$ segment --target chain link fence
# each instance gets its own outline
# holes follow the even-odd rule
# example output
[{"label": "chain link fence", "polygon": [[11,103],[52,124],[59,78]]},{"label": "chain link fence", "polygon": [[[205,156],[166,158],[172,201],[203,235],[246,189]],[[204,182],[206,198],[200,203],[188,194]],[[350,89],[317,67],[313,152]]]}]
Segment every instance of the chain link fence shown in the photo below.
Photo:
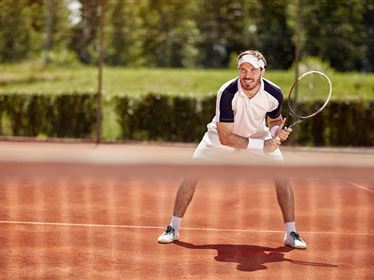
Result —
[{"label": "chain link fence", "polygon": [[[101,124],[101,137],[97,140],[97,131],[99,124],[97,120],[97,95],[90,94],[62,95],[28,95],[12,94],[10,95],[0,95],[0,113],[1,119],[0,134],[3,139],[35,139],[40,140],[57,139],[82,139],[101,142],[110,141],[122,141],[133,140],[137,141],[176,142],[182,142],[197,143],[205,133],[207,123],[211,121],[215,111],[215,96],[209,96],[201,98],[156,95],[150,94],[140,98],[128,97],[128,96],[104,98],[102,104],[103,118]],[[295,128],[294,140],[287,144],[308,146],[369,147],[374,145],[374,102],[342,102],[333,100],[323,112],[312,120],[303,122]]]},{"label": "chain link fence", "polygon": [[[140,94],[130,89],[120,95],[112,94],[110,84],[117,82],[103,70],[102,76],[98,74],[103,64],[119,71],[139,71],[145,67],[180,70],[189,69],[188,73],[206,68],[224,69],[235,67],[235,57],[239,51],[250,48],[259,49],[265,53],[270,66],[279,69],[292,69],[295,65],[295,54],[294,31],[279,17],[280,28],[274,35],[260,28],[268,23],[256,13],[257,21],[243,22],[249,18],[247,12],[257,1],[231,1],[235,4],[218,1],[219,6],[234,18],[227,17],[219,21],[225,15],[218,13],[209,1],[192,1],[185,5],[180,0],[172,1],[171,5],[150,6],[154,2],[146,0],[138,3],[131,1],[55,1],[47,0],[35,3],[30,13],[37,11],[38,4],[44,16],[38,22],[36,16],[25,23],[17,18],[18,26],[25,26],[22,32],[12,29],[11,18],[5,13],[0,17],[4,23],[0,29],[0,38],[6,38],[0,48],[0,138],[5,139],[36,139],[40,140],[63,139],[87,140],[100,142],[133,140],[138,141],[199,142],[215,112],[217,85],[210,87],[209,92],[198,92],[194,95],[184,95],[172,94],[160,91],[147,91]],[[363,75],[362,81],[354,85],[359,94],[365,84],[366,98],[333,99],[325,110],[317,117],[300,125],[290,145],[325,146],[360,146],[370,147],[374,145],[374,84],[371,74],[365,80]],[[319,50],[322,58],[330,57],[330,61],[310,59],[299,67],[312,67],[334,73],[332,69],[374,71],[373,56],[374,42],[372,38],[345,37],[338,40],[324,35],[323,39],[328,49]],[[366,25],[368,34],[374,33],[370,15],[374,10],[370,4],[363,14],[360,28]],[[21,4],[13,5],[12,1],[0,0],[5,10],[12,10],[15,14],[27,8]],[[44,65],[32,68],[27,75],[22,73],[24,63],[32,63],[43,60]],[[310,45],[304,49],[304,56],[317,54],[318,46]],[[157,80],[145,76],[132,84],[152,83],[157,84]],[[304,30],[304,44],[313,40],[312,29]],[[196,18],[198,9],[204,9],[209,17],[204,21]],[[82,77],[84,88],[74,87],[74,81],[77,76]],[[286,11],[293,7],[282,4],[278,9]],[[13,30],[13,41],[4,35]],[[179,12],[168,10],[182,5]],[[61,66],[65,72],[52,72]],[[149,17],[143,17],[143,11],[149,11]],[[67,28],[64,24],[78,22]],[[333,47],[340,51],[331,53]],[[78,67],[83,73],[75,73]],[[349,61],[340,56],[351,57]],[[351,45],[356,48],[353,55]],[[311,16],[304,14],[304,20]],[[181,80],[180,87],[184,86]]]}]

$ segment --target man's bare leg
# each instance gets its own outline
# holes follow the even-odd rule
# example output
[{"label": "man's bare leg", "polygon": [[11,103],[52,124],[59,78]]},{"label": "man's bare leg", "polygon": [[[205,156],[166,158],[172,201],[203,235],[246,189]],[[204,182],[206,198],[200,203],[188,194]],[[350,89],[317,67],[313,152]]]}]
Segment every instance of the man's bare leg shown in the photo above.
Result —
[{"label": "man's bare leg", "polygon": [[172,216],[170,224],[167,228],[165,232],[158,238],[158,242],[161,243],[167,244],[179,239],[179,229],[184,215],[193,197],[198,180],[199,179],[194,179],[190,178],[184,179],[179,187],[177,192],[174,204],[173,216]]},{"label": "man's bare leg", "polygon": [[184,179],[180,186],[179,187],[176,196],[174,205],[173,216],[181,218],[183,218],[184,215],[193,197],[198,180],[199,179],[195,179],[187,178],[189,179]]},{"label": "man's bare leg", "polygon": [[294,248],[305,249],[307,246],[304,240],[303,241],[298,233],[297,234],[295,223],[295,208],[294,195],[292,187],[288,180],[276,180],[275,183],[278,203],[281,209],[283,217],[285,230],[286,232],[284,239],[284,244],[285,244]]},{"label": "man's bare leg", "polygon": [[287,180],[276,180],[275,182],[277,198],[279,206],[280,206],[282,212],[284,223],[293,222],[295,221],[295,216],[294,195],[292,187],[289,181]]}]

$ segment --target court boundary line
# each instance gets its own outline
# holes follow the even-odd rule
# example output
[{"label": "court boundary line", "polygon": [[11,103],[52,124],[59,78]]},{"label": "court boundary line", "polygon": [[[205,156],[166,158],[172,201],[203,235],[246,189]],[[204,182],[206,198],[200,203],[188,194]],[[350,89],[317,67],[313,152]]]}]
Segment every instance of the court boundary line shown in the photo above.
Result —
[{"label": "court boundary line", "polygon": [[348,180],[345,181],[353,186],[366,191],[371,193],[374,194],[374,190],[372,190],[366,187],[362,186],[361,185]]},{"label": "court boundary line", "polygon": [[[113,228],[136,229],[165,229],[165,226],[158,226],[136,225],[96,224],[74,223],[52,222],[28,221],[0,220],[0,224],[17,225],[47,226],[54,226],[77,227],[82,227],[105,228]],[[207,228],[185,227],[181,227],[181,230],[198,231],[228,232],[251,233],[284,233],[284,230],[273,230],[251,229],[240,229],[218,228]],[[303,234],[316,234],[339,235],[353,235],[374,236],[374,232],[356,232],[348,231],[344,232],[310,231],[302,231]]]},{"label": "court boundary line", "polygon": [[[372,190],[366,187],[362,186],[361,185],[349,180],[342,180],[343,182],[348,183],[348,184],[360,189],[364,190],[373,194],[374,194],[374,190]],[[323,180],[327,180],[323,178],[304,178],[307,180],[312,181],[317,180],[315,181]],[[337,179],[337,181],[341,181],[341,179]],[[330,179],[334,181],[336,180],[332,179]]]}]

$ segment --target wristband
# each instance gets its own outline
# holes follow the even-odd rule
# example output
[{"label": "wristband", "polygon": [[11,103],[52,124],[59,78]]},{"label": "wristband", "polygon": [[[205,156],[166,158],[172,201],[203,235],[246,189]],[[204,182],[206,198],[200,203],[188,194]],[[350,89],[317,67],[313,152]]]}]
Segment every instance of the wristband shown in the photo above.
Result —
[{"label": "wristband", "polygon": [[248,138],[248,144],[247,149],[260,149],[262,150],[264,146],[264,140],[260,139],[258,139]]},{"label": "wristband", "polygon": [[276,125],[272,127],[270,131],[272,137],[274,138],[276,135],[275,134],[277,130],[278,130],[280,126]]}]

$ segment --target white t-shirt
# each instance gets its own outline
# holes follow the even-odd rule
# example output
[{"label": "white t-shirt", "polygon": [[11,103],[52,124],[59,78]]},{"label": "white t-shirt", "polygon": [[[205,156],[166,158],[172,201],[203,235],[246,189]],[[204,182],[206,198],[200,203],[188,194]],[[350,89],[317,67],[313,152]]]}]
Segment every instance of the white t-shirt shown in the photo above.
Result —
[{"label": "white t-shirt", "polygon": [[217,135],[216,123],[219,122],[234,123],[233,133],[242,137],[260,139],[264,139],[270,136],[268,128],[266,126],[266,116],[273,118],[277,118],[281,113],[283,98],[283,94],[281,90],[278,86],[266,79],[262,78],[259,92],[251,98],[246,96],[241,87],[239,78],[235,78],[222,85],[217,94],[216,109],[216,114],[211,123],[207,125],[208,130],[207,133],[212,135]]}]

